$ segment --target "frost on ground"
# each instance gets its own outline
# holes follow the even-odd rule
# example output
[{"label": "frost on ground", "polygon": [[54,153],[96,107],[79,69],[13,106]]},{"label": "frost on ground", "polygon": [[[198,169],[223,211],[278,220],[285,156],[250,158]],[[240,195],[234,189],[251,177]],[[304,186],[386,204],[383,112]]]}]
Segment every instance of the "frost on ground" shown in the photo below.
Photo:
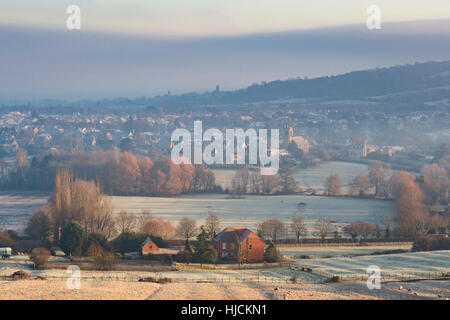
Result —
[{"label": "frost on ground", "polygon": [[285,284],[277,285],[248,283],[244,284],[230,283],[231,284],[199,283],[188,284],[180,283],[158,284],[154,283],[109,281],[82,281],[80,290],[68,289],[65,281],[43,280],[20,280],[16,281],[0,281],[1,299],[69,299],[73,300],[80,299],[124,299],[173,300],[184,299],[191,300],[206,299],[225,300],[244,299],[259,300],[263,299],[284,300],[291,300],[306,299],[310,300],[329,299],[450,299],[450,281],[424,281],[413,283],[390,283],[382,284],[381,290],[369,290],[364,282],[350,282],[330,284]]},{"label": "frost on ground", "polygon": [[338,246],[334,247],[328,246],[321,247],[315,246],[299,246],[295,247],[285,246],[287,247],[280,246],[279,248],[281,253],[286,257],[296,259],[301,258],[301,256],[308,256],[314,258],[319,258],[327,256],[343,256],[364,255],[369,255],[378,252],[383,252],[391,250],[411,250],[412,246],[408,244],[404,245],[397,245],[380,245],[358,246]]},{"label": "frost on ground", "polygon": [[392,254],[369,256],[362,256],[351,258],[346,258],[342,257],[322,259],[301,259],[295,260],[294,264],[300,266],[322,271],[330,274],[343,275],[365,274],[369,265],[377,265],[381,270],[382,274],[423,274],[439,272],[440,273],[450,273],[450,250],[440,250],[442,251],[419,252],[415,252],[396,254]]}]

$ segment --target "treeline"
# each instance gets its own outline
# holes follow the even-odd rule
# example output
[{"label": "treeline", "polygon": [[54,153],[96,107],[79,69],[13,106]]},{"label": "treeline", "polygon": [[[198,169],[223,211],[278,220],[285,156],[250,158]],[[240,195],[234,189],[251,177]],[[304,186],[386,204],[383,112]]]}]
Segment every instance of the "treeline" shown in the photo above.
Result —
[{"label": "treeline", "polygon": [[88,152],[46,154],[34,157],[29,165],[17,165],[16,169],[0,177],[0,189],[9,189],[51,191],[55,186],[55,178],[58,171],[64,169],[70,170],[76,178],[95,181],[102,186],[104,192],[111,195],[137,195],[150,196],[173,195],[189,192],[203,192],[220,191],[216,185],[214,173],[203,165],[182,164],[177,166],[168,158],[161,158],[153,160],[146,156],[137,156],[129,152],[109,151],[94,151]]}]

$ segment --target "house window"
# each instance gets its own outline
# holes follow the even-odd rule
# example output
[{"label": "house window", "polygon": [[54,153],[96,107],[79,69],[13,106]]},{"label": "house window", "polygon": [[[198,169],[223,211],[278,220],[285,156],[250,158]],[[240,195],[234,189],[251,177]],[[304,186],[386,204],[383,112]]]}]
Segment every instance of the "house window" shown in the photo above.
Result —
[{"label": "house window", "polygon": [[248,250],[251,251],[252,249],[252,244],[249,244]]},{"label": "house window", "polygon": [[222,249],[227,249],[227,243],[223,243],[222,245]]},{"label": "house window", "polygon": [[152,250],[152,245],[149,245],[149,249]]},{"label": "house window", "polygon": [[231,243],[231,249],[234,249],[234,243]]}]

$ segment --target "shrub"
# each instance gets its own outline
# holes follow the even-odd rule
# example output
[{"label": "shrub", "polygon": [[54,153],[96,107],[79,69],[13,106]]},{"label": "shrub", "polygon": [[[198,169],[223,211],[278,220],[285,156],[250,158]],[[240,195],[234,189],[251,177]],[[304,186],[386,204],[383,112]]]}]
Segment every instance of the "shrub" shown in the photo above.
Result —
[{"label": "shrub", "polygon": [[185,249],[179,252],[175,255],[175,261],[183,263],[187,263],[191,262],[192,258],[191,252],[190,251]]},{"label": "shrub", "polygon": [[296,276],[295,274],[291,276],[290,281],[293,283],[297,283],[297,274]]},{"label": "shrub", "polygon": [[22,270],[20,270],[15,272],[11,275],[11,277],[14,281],[15,280],[25,279],[30,277],[30,274]]},{"label": "shrub", "polygon": [[17,247],[17,241],[16,243],[17,236],[15,232],[10,230],[6,231],[0,231],[0,247],[9,247],[13,248],[13,249]]},{"label": "shrub", "polygon": [[421,237],[417,237],[414,241],[412,250],[415,251],[422,251],[443,250],[450,250],[450,238],[441,237],[435,236],[422,236]]},{"label": "shrub", "polygon": [[50,255],[50,251],[44,248],[36,248],[32,250],[32,252],[29,257],[30,259],[34,264],[34,268],[37,269],[45,269],[47,266],[48,259]]},{"label": "shrub", "polygon": [[88,249],[93,245],[99,246],[104,250],[108,250],[108,243],[106,238],[104,235],[97,233],[91,233],[87,238],[87,239],[84,243],[83,247],[83,251],[84,255],[88,255]]},{"label": "shrub", "polygon": [[335,276],[331,277],[328,281],[328,282],[333,283],[337,283],[342,281],[341,277],[339,276]]},{"label": "shrub", "polygon": [[100,245],[96,244],[92,244],[87,250],[86,255],[94,258],[93,263],[95,270],[101,270],[105,271],[107,270],[111,270],[116,261],[116,256],[112,253],[103,249]]},{"label": "shrub", "polygon": [[268,262],[277,262],[282,260],[282,256],[278,249],[276,247],[272,240],[266,248],[264,254],[264,260]]},{"label": "shrub", "polygon": [[162,278],[148,277],[144,278],[142,278],[137,281],[142,282],[148,282],[164,284],[173,282],[171,278],[165,278],[167,277]]},{"label": "shrub", "polygon": [[79,255],[81,254],[83,245],[85,240],[85,234],[83,229],[79,223],[75,222],[71,222],[64,227],[62,231],[60,245],[61,249],[63,250],[65,254],[71,256],[72,254]]}]

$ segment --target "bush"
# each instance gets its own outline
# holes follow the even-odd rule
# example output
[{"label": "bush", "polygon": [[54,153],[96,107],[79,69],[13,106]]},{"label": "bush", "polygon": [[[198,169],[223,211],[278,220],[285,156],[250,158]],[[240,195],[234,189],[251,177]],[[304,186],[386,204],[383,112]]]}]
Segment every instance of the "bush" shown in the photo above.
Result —
[{"label": "bush", "polygon": [[420,236],[422,237],[417,237],[414,241],[412,250],[415,251],[422,251],[443,250],[450,250],[450,238],[446,238],[442,236],[441,237],[437,236]]},{"label": "bush", "polygon": [[87,256],[94,258],[93,263],[95,270],[100,270],[104,271],[112,269],[116,261],[116,256],[112,253],[103,249],[100,245],[96,244],[92,244],[87,250],[86,252]]},{"label": "bush", "polygon": [[97,233],[91,233],[87,238],[83,246],[83,251],[84,255],[88,255],[88,250],[91,246],[95,245],[100,247],[104,250],[108,250],[109,249],[107,240],[105,236],[101,234]]},{"label": "bush", "polygon": [[11,275],[11,278],[14,280],[26,279],[30,277],[30,274],[22,270],[20,270],[15,272]]},{"label": "bush", "polygon": [[36,248],[32,250],[32,252],[29,257],[30,259],[34,264],[34,268],[37,269],[45,269],[47,266],[48,259],[50,255],[50,251],[44,248]]},{"label": "bush", "polygon": [[16,243],[17,238],[17,234],[13,231],[9,230],[7,231],[0,231],[0,247],[10,247],[14,249],[17,247],[17,241]]},{"label": "bush", "polygon": [[337,283],[342,281],[341,277],[339,276],[335,276],[331,277],[328,281],[328,282],[333,283]]},{"label": "bush", "polygon": [[191,252],[190,251],[186,249],[179,252],[175,255],[175,261],[182,263],[187,263],[191,262],[192,258]]},{"label": "bush", "polygon": [[145,277],[147,278],[142,278],[137,281],[142,282],[147,282],[158,283],[162,284],[171,283],[172,281],[172,279],[170,278],[161,278],[149,277]]},{"label": "bush", "polygon": [[296,276],[295,274],[291,276],[290,281],[293,283],[297,283],[297,274]]},{"label": "bush", "polygon": [[277,262],[282,260],[282,256],[278,249],[276,247],[272,240],[266,248],[264,254],[264,260],[267,262]]},{"label": "bush", "polygon": [[77,255],[81,255],[83,246],[85,239],[85,234],[83,229],[79,223],[75,222],[71,222],[64,227],[61,235],[60,246],[63,252],[67,255],[71,256],[72,254]]}]

